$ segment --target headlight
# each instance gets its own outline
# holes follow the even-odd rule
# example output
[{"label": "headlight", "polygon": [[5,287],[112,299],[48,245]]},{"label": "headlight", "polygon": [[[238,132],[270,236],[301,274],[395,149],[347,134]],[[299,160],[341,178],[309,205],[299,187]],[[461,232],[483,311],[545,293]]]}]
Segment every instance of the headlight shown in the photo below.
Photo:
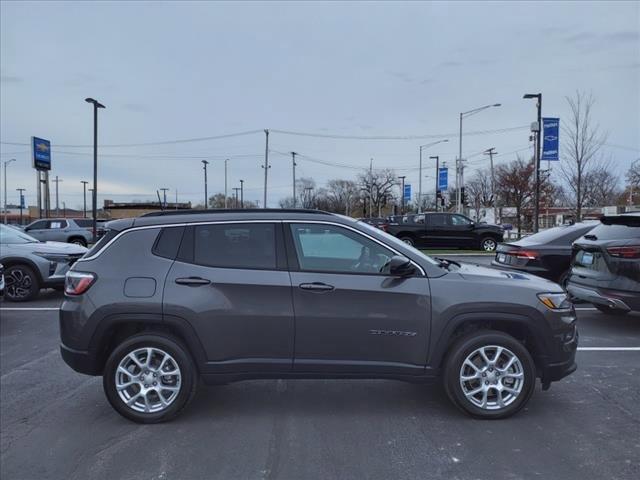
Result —
[{"label": "headlight", "polygon": [[59,254],[43,252],[34,252],[34,255],[36,255],[52,262],[68,262],[69,258],[67,255],[63,254]]},{"label": "headlight", "polygon": [[541,302],[548,308],[552,310],[566,310],[571,308],[571,304],[566,293],[541,293],[537,295]]}]

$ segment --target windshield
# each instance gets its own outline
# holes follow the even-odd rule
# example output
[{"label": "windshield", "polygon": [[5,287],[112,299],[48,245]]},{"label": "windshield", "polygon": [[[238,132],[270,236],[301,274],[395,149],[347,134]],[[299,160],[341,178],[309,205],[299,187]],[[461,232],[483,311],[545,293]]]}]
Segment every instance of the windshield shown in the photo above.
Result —
[{"label": "windshield", "polygon": [[589,223],[584,222],[570,225],[556,227],[541,231],[540,232],[526,237],[516,243],[523,246],[528,245],[554,243],[570,243],[598,225],[598,222],[594,221]]},{"label": "windshield", "polygon": [[5,225],[0,225],[0,244],[20,244],[35,243],[39,243],[38,240],[23,232],[15,228]]},{"label": "windshield", "polygon": [[416,248],[405,243],[400,240],[394,236],[391,235],[362,221],[358,221],[358,224],[363,227],[376,237],[380,235],[384,236],[384,240],[389,244],[396,247],[405,248],[409,248],[416,254],[430,263],[434,265],[440,265],[440,263],[431,257],[425,254],[421,251]]}]

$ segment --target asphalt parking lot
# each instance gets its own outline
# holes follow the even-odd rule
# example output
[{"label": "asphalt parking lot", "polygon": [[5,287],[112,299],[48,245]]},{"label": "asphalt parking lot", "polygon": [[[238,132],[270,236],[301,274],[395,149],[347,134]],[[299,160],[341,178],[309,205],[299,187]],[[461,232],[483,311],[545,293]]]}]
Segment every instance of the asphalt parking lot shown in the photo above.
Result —
[{"label": "asphalt parking lot", "polygon": [[308,479],[426,479],[544,478],[549,479],[640,479],[640,314],[621,318],[605,315],[585,305],[578,310],[581,339],[577,372],[544,393],[538,388],[526,410],[511,419],[500,421],[478,421],[462,415],[450,403],[439,386],[415,385],[392,381],[249,381],[223,386],[202,388],[186,412],[170,424],[136,425],[118,416],[104,397],[100,378],[80,375],[68,368],[59,357],[57,311],[62,295],[50,290],[30,304],[0,304],[0,477],[4,479]]}]

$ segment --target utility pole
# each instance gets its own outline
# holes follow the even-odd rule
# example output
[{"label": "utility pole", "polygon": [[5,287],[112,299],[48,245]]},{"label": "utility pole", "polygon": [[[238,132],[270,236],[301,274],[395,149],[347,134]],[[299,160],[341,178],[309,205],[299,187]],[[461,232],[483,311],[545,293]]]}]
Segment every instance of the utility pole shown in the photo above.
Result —
[{"label": "utility pole", "polygon": [[27,189],[22,188],[18,188],[15,190],[19,192],[19,201],[20,221],[20,225],[24,224],[23,223],[23,209],[24,201],[23,192]]},{"label": "utility pole", "polygon": [[264,193],[263,208],[267,209],[267,196],[268,174],[268,170],[270,167],[268,159],[269,147],[269,129],[264,129],[265,137],[265,162],[263,166],[264,170]]},{"label": "utility pole", "polygon": [[87,209],[86,204],[86,187],[88,183],[88,181],[81,181],[81,182],[83,185],[83,218],[86,218],[86,213]]},{"label": "utility pole", "polygon": [[[433,146],[440,143],[445,143],[449,141],[448,139],[445,139],[437,141],[424,145],[419,146],[419,154],[420,152],[419,159],[420,157],[419,166],[419,173],[418,196],[418,202],[419,204],[418,209],[418,213],[422,213],[422,157],[422,153],[423,149]],[[429,158],[434,158],[433,156]]]},{"label": "utility pole", "polygon": [[401,209],[400,214],[403,215],[404,213],[405,197],[404,193],[405,181],[406,176],[401,176],[397,177],[401,180]]},{"label": "utility pole", "polygon": [[369,216],[370,218],[374,215],[372,215],[373,203],[373,169],[372,165],[373,161],[373,158],[370,159],[369,180],[370,184],[369,193]]},{"label": "utility pole", "polygon": [[233,188],[234,192],[234,208],[237,209],[238,207],[238,192],[240,191],[240,187],[235,187]]},{"label": "utility pole", "polygon": [[439,190],[439,156],[430,156],[430,159],[435,159],[436,161],[436,169],[435,190],[435,210],[437,213],[438,209],[438,202],[439,198],[438,194]]},{"label": "utility pole", "polygon": [[11,163],[16,161],[15,159],[11,159],[4,162],[4,224],[7,224],[7,165]]},{"label": "utility pole", "polygon": [[166,192],[170,189],[168,188],[161,188],[159,189],[163,191],[163,203],[165,210],[167,207],[167,199]]},{"label": "utility pole", "polygon": [[63,201],[62,204],[63,202],[63,217],[66,218],[67,218],[66,213],[66,202]]},{"label": "utility pole", "polygon": [[240,208],[242,209],[244,208],[243,195],[243,188],[244,180],[242,179],[240,179]]},{"label": "utility pole", "polygon": [[494,147],[487,149],[484,153],[490,157],[490,163],[491,185],[491,193],[493,206],[494,216],[494,223],[498,223],[498,218],[497,213],[498,209],[497,204],[497,197],[495,189],[495,182],[493,155],[497,154]]},{"label": "utility pole", "polygon": [[206,160],[202,160],[204,173],[204,183],[205,203],[205,210],[209,209],[208,208],[208,195],[207,174],[207,165],[210,163]]},{"label": "utility pole", "polygon": [[59,183],[63,181],[62,179],[61,179],[56,175],[55,179],[52,181],[54,181],[56,185],[55,189],[56,199],[56,216],[59,216]]},{"label": "utility pole", "polygon": [[92,233],[93,241],[95,242],[97,238],[97,164],[97,159],[98,127],[98,109],[106,107],[93,98],[86,98],[85,101],[92,104],[94,108],[94,131],[93,154],[94,158],[93,161],[93,179],[92,204],[93,202],[92,211],[93,220],[92,223]]},{"label": "utility pole", "polygon": [[537,233],[539,229],[539,214],[540,192],[540,169],[541,147],[541,141],[542,119],[541,115],[542,97],[541,92],[536,94],[526,94],[522,97],[525,99],[530,99],[534,98],[537,99],[537,121],[535,133],[535,189],[534,212],[534,233]]},{"label": "utility pole", "polygon": [[94,210],[93,201],[93,189],[91,188],[87,190],[90,192],[92,199],[92,211]]},{"label": "utility pole", "polygon": [[[303,208],[312,208],[311,199],[311,192],[313,189],[313,187],[304,187],[304,189],[305,195],[304,193],[305,202],[304,200],[305,205],[303,205]],[[308,196],[306,192],[310,192],[308,194]]]},{"label": "utility pole", "polygon": [[292,163],[293,183],[293,207],[295,210],[296,206],[296,175],[295,168],[297,164],[296,165],[295,157],[297,153],[292,151],[291,153],[292,157]]},{"label": "utility pole", "polygon": [[228,177],[227,178],[228,168],[228,160],[230,159],[225,159],[224,164],[224,171],[225,175],[224,184],[224,209],[228,208],[228,185],[227,181]]}]

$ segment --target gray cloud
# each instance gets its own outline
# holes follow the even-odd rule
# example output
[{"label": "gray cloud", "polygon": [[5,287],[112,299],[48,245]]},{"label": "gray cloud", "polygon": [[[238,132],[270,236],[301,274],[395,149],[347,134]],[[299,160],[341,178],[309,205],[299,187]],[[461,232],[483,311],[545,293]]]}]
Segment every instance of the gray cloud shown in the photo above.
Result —
[{"label": "gray cloud", "polygon": [[0,78],[0,83],[5,83],[9,84],[10,83],[15,84],[22,83],[26,80],[24,78],[19,76],[5,75],[1,75]]}]

